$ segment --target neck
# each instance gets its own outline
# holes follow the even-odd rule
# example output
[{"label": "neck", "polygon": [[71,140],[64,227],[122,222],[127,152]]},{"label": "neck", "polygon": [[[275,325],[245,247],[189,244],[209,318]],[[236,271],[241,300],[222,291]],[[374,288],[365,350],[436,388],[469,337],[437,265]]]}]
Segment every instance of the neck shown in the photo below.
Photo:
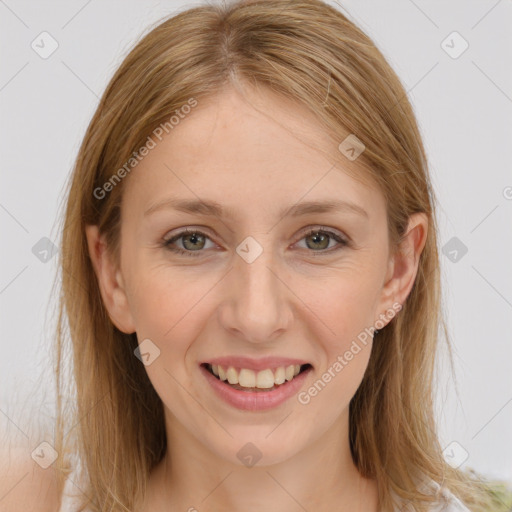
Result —
[{"label": "neck", "polygon": [[303,511],[378,512],[378,501],[376,481],[361,477],[351,458],[348,436],[348,415],[338,421],[321,437],[301,451],[282,461],[270,465],[247,467],[241,464],[235,464],[213,452],[176,421],[167,421],[167,454],[151,473],[144,512],[172,512],[176,511],[209,512],[220,510],[243,510],[247,512],[288,512]]}]

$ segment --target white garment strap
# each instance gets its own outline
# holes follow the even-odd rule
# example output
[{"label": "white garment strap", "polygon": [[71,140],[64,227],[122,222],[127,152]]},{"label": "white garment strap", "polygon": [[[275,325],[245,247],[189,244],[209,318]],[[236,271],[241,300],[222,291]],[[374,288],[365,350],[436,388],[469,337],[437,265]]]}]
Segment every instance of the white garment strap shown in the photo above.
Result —
[{"label": "white garment strap", "polygon": [[[73,469],[66,479],[61,498],[61,505],[58,512],[78,512],[85,497],[82,488],[83,484],[80,478],[80,465],[78,464],[73,466]],[[87,512],[88,508],[83,511]]]}]

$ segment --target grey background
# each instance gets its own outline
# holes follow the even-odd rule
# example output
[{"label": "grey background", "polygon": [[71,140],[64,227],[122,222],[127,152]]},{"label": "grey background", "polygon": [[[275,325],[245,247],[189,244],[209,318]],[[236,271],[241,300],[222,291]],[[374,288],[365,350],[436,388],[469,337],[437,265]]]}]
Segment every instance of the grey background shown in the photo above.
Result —
[{"label": "grey background", "polygon": [[[343,1],[344,12],[370,35],[399,75],[414,106],[423,135],[440,204],[438,215],[442,247],[448,244],[442,259],[445,306],[456,357],[457,396],[444,359],[438,378],[438,413],[442,446],[447,448],[447,456],[490,477],[512,480],[512,384],[511,380],[512,246],[512,185],[511,160],[512,66],[512,4],[509,0],[455,1],[396,0],[388,1]],[[0,0],[0,143],[1,153],[0,221],[2,240],[0,275],[1,346],[0,375],[0,420],[35,446],[42,440],[32,426],[35,421],[51,421],[53,410],[52,362],[48,347],[52,339],[55,316],[50,292],[57,266],[58,253],[45,262],[32,251],[44,236],[58,245],[57,217],[61,212],[64,184],[71,170],[82,137],[105,86],[129,48],[161,18],[198,3],[170,1],[100,0],[43,1]],[[45,30],[58,42],[58,49],[45,60],[30,47]],[[447,54],[441,43],[455,30],[470,44],[457,59]],[[462,43],[451,36],[445,44],[457,52]]]}]

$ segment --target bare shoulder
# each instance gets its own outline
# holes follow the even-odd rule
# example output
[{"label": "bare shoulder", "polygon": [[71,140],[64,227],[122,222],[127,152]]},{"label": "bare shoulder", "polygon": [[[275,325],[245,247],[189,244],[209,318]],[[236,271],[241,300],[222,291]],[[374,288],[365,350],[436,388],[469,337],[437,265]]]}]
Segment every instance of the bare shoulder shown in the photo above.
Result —
[{"label": "bare shoulder", "polygon": [[0,446],[0,512],[17,512],[21,510],[28,510],[36,512],[55,512],[59,509],[60,500],[55,469],[50,466],[45,469],[34,461],[31,455],[32,451],[27,443],[9,443],[3,442]]}]

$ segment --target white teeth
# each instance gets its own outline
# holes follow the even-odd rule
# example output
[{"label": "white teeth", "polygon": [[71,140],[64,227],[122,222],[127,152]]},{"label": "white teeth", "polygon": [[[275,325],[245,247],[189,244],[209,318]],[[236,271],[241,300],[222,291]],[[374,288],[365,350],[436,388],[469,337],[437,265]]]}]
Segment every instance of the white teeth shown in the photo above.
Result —
[{"label": "white teeth", "polygon": [[285,371],[284,367],[280,367],[276,369],[275,376],[275,383],[278,384],[283,384],[285,381]]},{"label": "white teeth", "polygon": [[239,374],[239,382],[240,386],[245,387],[256,387],[256,376],[254,371],[253,370],[245,369],[241,369],[240,373]]},{"label": "white teeth", "polygon": [[274,374],[271,369],[267,369],[262,371],[259,371],[256,377],[256,387],[264,389],[271,388],[274,386]]},{"label": "white teeth", "polygon": [[273,372],[270,368],[258,372],[248,369],[241,368],[239,372],[234,366],[229,366],[226,371],[221,365],[210,365],[212,371],[220,380],[228,382],[233,385],[237,384],[242,387],[251,388],[255,387],[263,389],[269,389],[276,385],[280,385],[287,381],[291,381],[300,371],[300,365],[290,365],[286,367],[282,366],[277,368]]},{"label": "white teeth", "polygon": [[239,380],[239,377],[237,372],[234,368],[230,366],[227,371],[226,374],[227,379],[230,384],[238,384]]}]

